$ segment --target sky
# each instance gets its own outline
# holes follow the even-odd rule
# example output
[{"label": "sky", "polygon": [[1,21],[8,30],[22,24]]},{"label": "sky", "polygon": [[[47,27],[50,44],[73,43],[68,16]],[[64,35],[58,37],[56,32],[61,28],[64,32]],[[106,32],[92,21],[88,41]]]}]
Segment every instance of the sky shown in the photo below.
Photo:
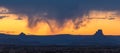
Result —
[{"label": "sky", "polygon": [[109,35],[120,35],[119,31],[120,29],[120,18],[119,20],[120,14],[119,16],[120,11],[119,8],[120,10],[119,4],[120,6],[119,0],[11,0],[0,0],[0,33],[11,34],[18,34],[22,32],[27,33],[25,34],[43,35],[63,34],[80,34],[84,35],[89,34],[94,34],[98,29],[102,29],[104,34]]}]

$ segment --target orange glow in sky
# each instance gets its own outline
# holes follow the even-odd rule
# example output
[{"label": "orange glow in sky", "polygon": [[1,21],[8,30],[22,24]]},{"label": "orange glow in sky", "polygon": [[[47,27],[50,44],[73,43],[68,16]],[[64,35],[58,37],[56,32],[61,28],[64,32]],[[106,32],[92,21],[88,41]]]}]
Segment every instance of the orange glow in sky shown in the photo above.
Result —
[{"label": "orange glow in sky", "polygon": [[[84,22],[80,24],[80,28],[76,29],[75,30],[75,26],[73,22],[72,23],[72,19],[66,19],[66,22],[63,24],[65,25],[60,28],[58,26],[57,21],[53,19],[47,21],[51,22],[50,23],[52,28],[52,30],[47,23],[43,20],[41,22],[37,23],[37,25],[35,27],[31,28],[28,27],[28,17],[26,16],[22,17],[24,18],[20,20],[17,19],[19,16],[15,14],[0,14],[0,16],[7,16],[7,17],[0,19],[0,33],[11,34],[18,34],[22,32],[26,33],[27,34],[42,35],[46,35],[50,34],[48,35],[52,34],[50,35],[55,34],[80,34],[85,35],[90,34],[94,34],[98,29],[102,29],[104,33],[104,34],[109,35],[107,34],[114,35],[120,35],[119,30],[120,32],[120,22],[119,17],[120,17],[117,13],[119,12],[117,11],[103,11],[95,10],[91,10],[88,15],[83,15],[82,19],[81,17],[76,18],[75,21],[76,22],[80,21],[81,20]],[[2,12],[4,11],[1,11],[5,9],[6,8],[0,8],[0,12]],[[3,12],[5,13],[5,12],[9,12],[9,10],[7,9],[5,10],[8,10]],[[115,19],[112,19],[113,18]]]}]

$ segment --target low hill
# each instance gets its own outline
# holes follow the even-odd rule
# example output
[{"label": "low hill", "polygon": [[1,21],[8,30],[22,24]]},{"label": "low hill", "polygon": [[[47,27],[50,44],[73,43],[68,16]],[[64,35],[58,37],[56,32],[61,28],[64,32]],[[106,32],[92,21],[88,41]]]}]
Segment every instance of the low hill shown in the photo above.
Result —
[{"label": "low hill", "polygon": [[62,34],[50,36],[40,36],[30,35],[26,35],[23,33],[22,33],[18,36],[11,35],[1,34],[0,35],[0,44],[3,45],[1,44],[6,45],[4,44],[9,45],[27,45],[42,46],[56,46],[54,45],[59,46],[119,46],[120,44],[120,36],[105,36],[102,32],[102,30],[98,30],[94,35],[89,35],[85,36],[81,35],[76,35]]}]

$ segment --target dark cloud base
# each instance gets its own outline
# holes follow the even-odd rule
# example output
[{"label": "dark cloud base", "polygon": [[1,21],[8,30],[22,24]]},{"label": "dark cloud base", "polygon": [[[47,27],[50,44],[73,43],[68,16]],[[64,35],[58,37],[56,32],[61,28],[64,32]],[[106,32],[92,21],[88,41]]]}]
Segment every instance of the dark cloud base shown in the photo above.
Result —
[{"label": "dark cloud base", "polygon": [[[57,20],[60,26],[62,26],[64,23],[66,18],[67,19],[73,19],[73,21],[76,17],[81,16],[82,18],[83,14],[87,14],[90,10],[118,10],[120,9],[119,4],[120,6],[120,0],[13,0],[15,1],[7,0],[0,0],[0,6],[3,6],[9,8],[12,12],[13,13],[20,15],[26,15],[30,18],[28,18],[29,23],[29,27],[33,27],[37,24],[36,23],[40,22],[41,18],[39,16],[40,16],[44,17],[42,19],[46,20],[47,19],[53,19]],[[78,24],[77,22],[77,25],[81,23],[81,20]],[[37,18],[34,17],[37,16]],[[46,13],[48,14],[45,14]]]}]

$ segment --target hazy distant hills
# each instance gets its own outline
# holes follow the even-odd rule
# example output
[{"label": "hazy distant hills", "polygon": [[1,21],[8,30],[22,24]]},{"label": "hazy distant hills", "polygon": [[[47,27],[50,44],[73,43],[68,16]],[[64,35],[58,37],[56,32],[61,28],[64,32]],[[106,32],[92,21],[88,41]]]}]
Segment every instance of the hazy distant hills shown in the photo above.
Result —
[{"label": "hazy distant hills", "polygon": [[42,46],[119,46],[120,44],[120,36],[104,36],[102,32],[102,30],[98,30],[95,34],[96,35],[90,36],[91,35],[86,36],[82,36],[82,35],[77,36],[66,34],[57,35],[53,36],[33,36],[35,35],[28,36],[23,33],[22,33],[18,36],[13,36],[4,34],[0,34],[0,45],[19,45],[17,46],[22,45],[27,45]]}]

